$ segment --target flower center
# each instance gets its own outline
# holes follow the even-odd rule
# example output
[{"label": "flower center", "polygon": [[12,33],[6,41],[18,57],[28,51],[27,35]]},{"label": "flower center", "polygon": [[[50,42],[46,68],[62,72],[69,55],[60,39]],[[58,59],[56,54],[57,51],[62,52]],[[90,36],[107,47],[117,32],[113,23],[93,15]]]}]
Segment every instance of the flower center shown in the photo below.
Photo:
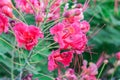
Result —
[{"label": "flower center", "polygon": [[63,32],[64,33],[65,33],[62,38],[64,39],[68,37],[75,32],[74,28],[72,27],[68,27],[64,29]]}]

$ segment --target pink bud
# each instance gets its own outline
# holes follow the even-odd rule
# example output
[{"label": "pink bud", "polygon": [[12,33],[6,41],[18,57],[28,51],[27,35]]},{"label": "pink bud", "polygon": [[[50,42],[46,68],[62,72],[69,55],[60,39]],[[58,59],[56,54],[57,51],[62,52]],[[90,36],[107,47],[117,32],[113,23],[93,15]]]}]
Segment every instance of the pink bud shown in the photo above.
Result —
[{"label": "pink bud", "polygon": [[75,10],[75,16],[79,16],[81,14],[80,10]]},{"label": "pink bud", "polygon": [[119,61],[120,59],[120,52],[117,52],[116,55],[116,57]]},{"label": "pink bud", "polygon": [[44,20],[43,17],[44,16],[38,15],[35,17],[37,23],[38,22],[42,22]]},{"label": "pink bud", "polygon": [[70,17],[70,13],[69,12],[65,12],[64,15],[65,19],[66,18]]},{"label": "pink bud", "polygon": [[6,6],[2,7],[2,12],[7,16],[11,18],[13,18],[13,16],[12,9],[10,7]]},{"label": "pink bud", "polygon": [[83,5],[79,3],[79,4],[76,5],[76,8],[82,8],[83,6]]},{"label": "pink bud", "polygon": [[104,64],[107,64],[108,62],[107,58],[105,61],[104,59]]},{"label": "pink bud", "polygon": [[105,53],[102,53],[99,58],[96,64],[98,68],[100,67],[105,59]]}]

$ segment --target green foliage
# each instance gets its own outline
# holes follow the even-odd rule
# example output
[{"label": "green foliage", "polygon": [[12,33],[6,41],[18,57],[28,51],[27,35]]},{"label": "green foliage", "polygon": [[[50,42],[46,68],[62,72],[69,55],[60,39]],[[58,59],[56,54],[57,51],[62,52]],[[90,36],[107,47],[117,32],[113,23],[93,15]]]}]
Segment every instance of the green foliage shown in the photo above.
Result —
[{"label": "green foliage", "polygon": [[[90,56],[91,55],[85,54],[84,53],[85,58],[89,60],[90,61],[96,62],[98,59],[101,53],[104,52],[108,55],[109,55],[109,56],[114,54],[119,51],[120,51],[120,23],[119,18],[120,20],[120,9],[118,8],[119,9],[118,12],[115,12],[114,9],[114,1],[112,0],[108,0],[110,1],[106,0],[100,1],[97,0],[97,2],[95,6],[91,1],[91,4],[89,8],[86,12],[85,14],[85,18],[89,20],[93,17],[93,18],[90,23],[91,25],[91,30],[88,35],[90,36],[93,35],[95,37],[92,37],[89,41],[88,45],[94,45],[92,50],[95,54],[92,55],[92,60]],[[109,69],[107,70],[111,69],[110,66],[114,64],[116,60],[113,59],[113,58],[109,58],[109,63],[106,67]],[[106,70],[102,76],[104,80],[106,78],[108,80],[109,80],[110,77],[109,77],[104,74],[107,74],[107,72]],[[117,78],[118,79],[119,68],[118,67],[118,71],[117,69],[115,76],[114,74],[114,78]],[[95,32],[95,35],[94,34],[90,34]],[[113,56],[114,57],[115,59],[115,56]],[[103,26],[104,24],[104,28]],[[96,31],[99,30],[97,31],[99,32]]]}]

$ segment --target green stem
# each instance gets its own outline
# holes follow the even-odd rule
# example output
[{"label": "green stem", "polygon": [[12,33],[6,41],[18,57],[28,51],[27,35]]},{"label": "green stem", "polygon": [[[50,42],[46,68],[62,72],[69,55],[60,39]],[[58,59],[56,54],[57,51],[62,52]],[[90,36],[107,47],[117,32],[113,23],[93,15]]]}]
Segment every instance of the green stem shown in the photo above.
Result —
[{"label": "green stem", "polygon": [[32,4],[30,0],[28,0],[26,1],[28,2],[36,15],[37,11],[33,4]]},{"label": "green stem", "polygon": [[[11,66],[12,67],[11,72],[11,79],[14,80],[14,64],[13,62]],[[12,52],[12,61],[14,62],[14,49]]]},{"label": "green stem", "polygon": [[14,15],[13,19],[20,22],[24,22],[22,21],[15,16]]},{"label": "green stem", "polygon": [[30,51],[28,56],[22,69],[21,68],[20,76],[20,80],[22,80],[22,75],[25,68],[29,62],[30,59],[32,55],[32,50]]},{"label": "green stem", "polygon": [[[37,55],[38,54],[45,56],[49,56],[41,53],[39,52],[41,52],[47,48],[50,49],[52,45],[56,44],[56,42],[55,42],[51,44],[46,47],[45,47],[42,49],[38,51],[34,51],[37,53],[33,55],[32,56],[32,57]],[[58,47],[58,46],[57,45],[57,47]]]},{"label": "green stem", "polygon": [[35,47],[36,47],[43,41],[51,35],[52,34],[49,34],[45,36],[44,39],[43,39],[40,41],[38,43]]},{"label": "green stem", "polygon": [[113,76],[114,76],[115,72],[116,71],[118,66],[117,67],[118,61],[116,61],[115,64],[115,68],[113,74],[112,72],[111,80],[112,80]]},{"label": "green stem", "polygon": [[97,78],[99,79],[106,65],[106,63],[104,63],[100,72]]},{"label": "green stem", "polygon": [[14,80],[15,80],[14,77],[14,53],[16,49],[15,50],[16,42],[16,38],[14,42],[14,47],[11,53],[12,56],[11,61],[12,59],[12,63],[11,68],[12,66],[11,71],[11,79]]},{"label": "green stem", "polygon": [[43,28],[46,28],[42,31],[45,32],[49,29],[49,28],[57,23],[64,18],[61,18],[56,21],[47,25]]},{"label": "green stem", "polygon": [[27,24],[27,23],[21,12],[18,11],[14,6],[13,4],[12,7],[21,17],[26,24]]},{"label": "green stem", "polygon": [[2,68],[4,70],[11,75],[13,74],[1,64],[0,65]]},{"label": "green stem", "polygon": [[13,48],[15,47],[8,42],[7,41],[0,37],[0,41],[1,40],[7,44],[12,48]]},{"label": "green stem", "polygon": [[55,42],[51,44],[46,47],[44,47],[44,48],[40,50],[40,52],[45,50],[45,49],[50,47],[55,44],[57,43]]},{"label": "green stem", "polygon": [[45,23],[46,23],[49,11],[51,5],[50,5],[52,2],[52,0],[50,0],[46,9],[47,11],[46,12],[46,16],[44,20],[42,25],[40,25],[44,27]]},{"label": "green stem", "polygon": [[43,76],[47,77],[53,80],[56,80],[52,77],[41,73],[37,73]]}]

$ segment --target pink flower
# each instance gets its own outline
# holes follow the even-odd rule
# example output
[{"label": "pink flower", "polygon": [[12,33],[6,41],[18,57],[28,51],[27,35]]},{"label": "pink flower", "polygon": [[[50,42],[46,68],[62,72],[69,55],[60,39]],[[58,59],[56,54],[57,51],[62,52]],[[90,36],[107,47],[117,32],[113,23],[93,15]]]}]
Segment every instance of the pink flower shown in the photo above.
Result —
[{"label": "pink flower", "polygon": [[2,32],[7,32],[8,30],[8,20],[6,16],[1,13],[0,14],[0,34],[2,34]]},{"label": "pink flower", "polygon": [[54,26],[50,29],[51,34],[54,35],[54,40],[59,43],[60,47],[60,49],[72,49],[80,53],[78,54],[81,54],[84,50],[87,43],[87,39],[86,36],[82,31],[80,27],[78,22],[75,22],[71,24],[65,23],[67,22],[61,22],[63,23],[59,23]]},{"label": "pink flower", "polygon": [[81,80],[97,80],[96,76],[98,73],[96,64],[92,63],[89,64],[89,67],[87,67],[87,61],[84,60],[83,63],[81,76]]},{"label": "pink flower", "polygon": [[0,12],[4,13],[5,15],[11,18],[13,17],[12,9],[12,5],[11,0],[1,0],[0,5]]},{"label": "pink flower", "polygon": [[116,55],[116,57],[119,61],[120,59],[120,52],[117,52]]},{"label": "pink flower", "polygon": [[57,50],[55,51],[51,51],[53,52],[49,55],[48,60],[48,70],[51,71],[52,71],[57,68],[60,67],[60,63],[59,65],[60,62],[63,66],[64,64],[64,67],[69,66],[70,62],[72,61],[73,53],[72,51],[65,52],[61,53],[59,52],[61,51]]},{"label": "pink flower", "polygon": [[41,38],[43,38],[43,33],[39,30],[40,29],[34,26],[33,25],[29,26],[23,23],[18,23],[14,25],[16,26],[12,29],[14,29],[15,36],[18,43],[19,48],[20,47],[23,47],[28,50],[30,50],[38,43],[38,39]]}]

